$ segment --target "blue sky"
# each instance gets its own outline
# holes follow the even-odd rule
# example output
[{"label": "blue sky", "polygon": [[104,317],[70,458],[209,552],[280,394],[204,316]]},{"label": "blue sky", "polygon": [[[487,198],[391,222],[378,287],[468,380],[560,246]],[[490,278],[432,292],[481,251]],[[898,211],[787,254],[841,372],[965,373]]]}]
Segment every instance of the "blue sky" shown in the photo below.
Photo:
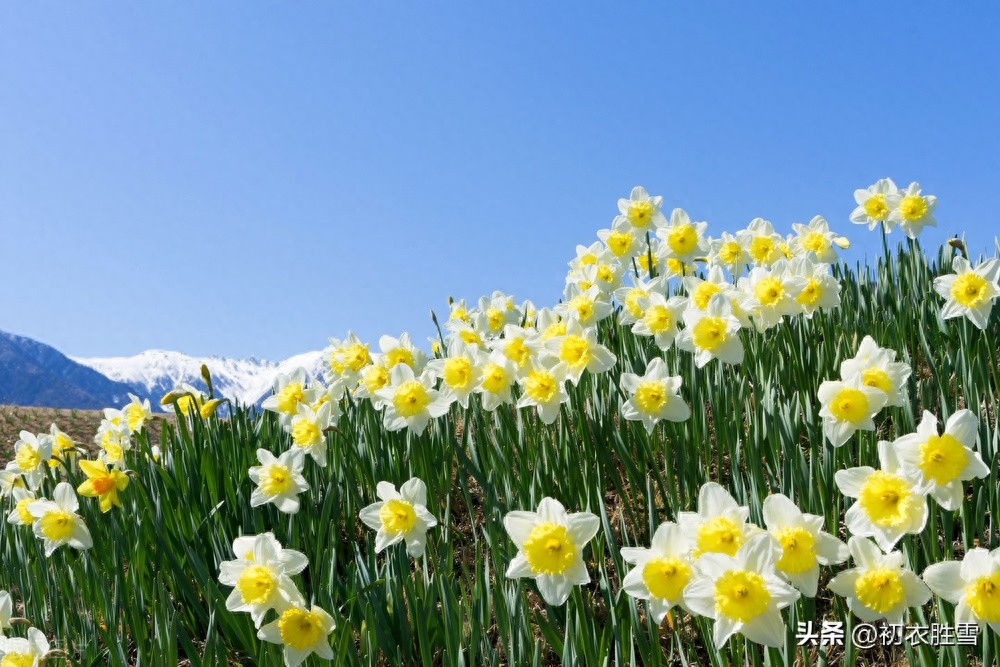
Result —
[{"label": "blue sky", "polygon": [[428,310],[446,311],[447,296],[472,299],[497,288],[546,306],[559,299],[568,259],[616,214],[616,201],[638,183],[709,224],[710,233],[736,230],[758,215],[772,220],[782,233],[820,213],[853,241],[855,257],[877,249],[878,236],[849,223],[853,191],[887,175],[904,186],[914,179],[939,197],[939,228],[926,234],[925,247],[964,232],[973,247],[985,249],[1000,229],[996,197],[1000,175],[1000,12],[995,5],[942,10],[929,5],[652,3],[584,5],[564,3],[295,3],[222,1],[209,3],[3,3],[0,13],[0,328],[41,339],[72,355],[130,355],[148,348],[277,359],[322,346],[351,328],[367,339],[408,330],[421,342],[433,332]]}]

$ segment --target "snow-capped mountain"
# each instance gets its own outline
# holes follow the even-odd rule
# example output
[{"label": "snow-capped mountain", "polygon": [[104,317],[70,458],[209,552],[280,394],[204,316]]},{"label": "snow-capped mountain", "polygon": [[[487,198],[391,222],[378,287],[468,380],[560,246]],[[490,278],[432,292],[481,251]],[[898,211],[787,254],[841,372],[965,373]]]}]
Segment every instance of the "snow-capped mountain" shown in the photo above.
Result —
[{"label": "snow-capped mountain", "polygon": [[306,352],[278,363],[254,358],[234,359],[218,357],[193,357],[177,352],[158,350],[150,350],[130,357],[88,358],[71,358],[76,362],[95,370],[112,380],[129,385],[140,398],[148,398],[153,406],[158,406],[161,397],[179,383],[187,383],[204,390],[205,384],[201,377],[201,365],[205,365],[210,371],[216,395],[245,405],[256,404],[271,391],[275,377],[280,373],[289,373],[301,366],[316,378],[322,375],[321,352]]}]

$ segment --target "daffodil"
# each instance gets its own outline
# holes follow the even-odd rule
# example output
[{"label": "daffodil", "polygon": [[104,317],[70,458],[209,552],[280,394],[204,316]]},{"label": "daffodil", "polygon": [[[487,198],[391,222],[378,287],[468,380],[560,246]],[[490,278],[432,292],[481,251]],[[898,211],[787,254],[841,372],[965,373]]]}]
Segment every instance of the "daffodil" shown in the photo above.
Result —
[{"label": "daffodil", "polygon": [[464,409],[468,408],[470,395],[476,390],[480,383],[482,370],[479,366],[477,348],[471,347],[465,344],[460,340],[454,340],[449,344],[447,357],[430,361],[427,365],[428,371],[441,378],[442,382],[440,393],[450,403],[456,402]]},{"label": "daffodil", "polygon": [[50,644],[41,631],[31,626],[27,632],[27,638],[15,637],[6,637],[0,636],[0,664],[4,667],[37,667],[41,664],[43,659],[50,651]]},{"label": "daffodil", "polygon": [[479,394],[482,406],[486,411],[493,411],[501,405],[512,403],[511,389],[517,379],[517,370],[513,362],[497,349],[480,359],[481,375],[480,381],[475,391]]},{"label": "daffodil", "polygon": [[152,417],[152,413],[150,403],[148,399],[142,399],[132,394],[128,394],[130,399],[130,403],[124,407],[122,411],[125,425],[131,433],[136,433],[142,430],[144,426]]},{"label": "daffodil", "polygon": [[880,466],[877,470],[866,465],[835,472],[835,482],[844,496],[858,499],[846,512],[845,523],[848,530],[854,535],[874,538],[883,550],[890,550],[903,535],[920,533],[926,524],[928,513],[924,489],[912,472],[905,470],[901,465],[895,450],[889,442],[879,441],[878,448]]},{"label": "daffodil", "polygon": [[700,368],[713,359],[719,359],[722,363],[737,364],[742,362],[744,354],[743,346],[739,335],[740,323],[733,313],[732,305],[724,294],[714,294],[709,300],[708,308],[703,312],[694,308],[687,308],[682,315],[685,326],[676,339],[677,348],[694,353],[696,366]]},{"label": "daffodil", "polygon": [[390,369],[400,364],[408,366],[416,375],[422,372],[427,362],[427,355],[412,343],[409,333],[405,332],[398,339],[384,334],[379,338],[379,345],[385,366]]},{"label": "daffodil", "polygon": [[653,231],[658,227],[666,225],[666,219],[661,211],[662,201],[662,196],[650,196],[642,186],[636,186],[632,190],[628,199],[618,199],[618,207],[621,215],[627,223],[631,225],[633,229],[640,232]]},{"label": "daffodil", "polygon": [[844,562],[850,556],[847,547],[841,540],[822,530],[824,520],[822,516],[803,513],[790,499],[782,494],[773,494],[764,499],[762,510],[764,521],[768,531],[781,550],[775,565],[779,575],[790,583],[806,597],[816,597],[820,565],[831,565]]},{"label": "daffodil", "polygon": [[13,600],[9,592],[4,590],[0,590],[0,636],[3,636],[11,626],[11,618],[13,614]]},{"label": "daffodil", "polygon": [[305,600],[289,577],[303,571],[308,564],[308,560],[302,553],[288,549],[283,549],[271,532],[251,537],[238,538],[233,545],[236,560],[221,562],[219,580],[222,585],[235,587],[225,602],[229,611],[248,612],[259,629],[267,612],[273,609],[279,614],[294,606],[305,606]]},{"label": "daffodil", "polygon": [[933,195],[922,195],[920,185],[914,181],[906,189],[885,197],[890,208],[889,221],[898,223],[903,233],[911,239],[915,239],[926,226],[936,227],[936,220],[933,214],[937,203],[937,198]]},{"label": "daffodil", "polygon": [[76,512],[79,508],[79,501],[71,485],[66,482],[60,482],[53,491],[53,500],[39,499],[27,505],[27,510],[36,520],[33,524],[33,529],[36,536],[43,540],[45,555],[50,556],[60,546],[67,545],[80,550],[90,549],[93,544],[92,537],[83,520]]},{"label": "daffodil", "polygon": [[547,340],[545,345],[551,354],[567,365],[567,380],[577,385],[584,371],[594,374],[604,373],[613,367],[617,361],[617,357],[605,347],[598,342],[596,329],[592,327],[585,327],[579,323],[575,317],[570,317],[567,321],[566,334]]},{"label": "daffodil", "polygon": [[841,364],[841,379],[846,380],[856,375],[860,376],[863,385],[881,390],[886,396],[886,406],[904,406],[908,400],[906,382],[912,372],[910,366],[904,362],[895,361],[897,354],[895,350],[879,347],[871,336],[865,336],[854,358],[845,360]]},{"label": "daffodil", "polygon": [[396,431],[407,428],[414,433],[419,433],[425,430],[430,419],[440,417],[448,412],[450,401],[433,387],[434,381],[433,375],[428,373],[415,374],[409,364],[399,363],[391,368],[389,386],[376,392],[385,406],[384,425],[387,430]]},{"label": "daffodil", "polygon": [[922,578],[932,592],[955,605],[955,624],[975,623],[984,628],[989,627],[1000,634],[1000,549],[989,550],[977,547],[967,551],[962,561],[947,561],[929,565],[922,574]]},{"label": "daffodil", "polygon": [[747,246],[753,241],[747,234],[735,236],[727,232],[723,232],[719,238],[713,238],[709,240],[710,249],[707,258],[710,265],[726,269],[732,276],[737,277],[741,274],[745,266],[752,262]]},{"label": "daffodil", "polygon": [[95,436],[95,441],[99,446],[101,451],[99,457],[106,463],[122,470],[125,466],[125,452],[131,450],[132,446],[131,439],[124,425],[120,423],[117,426],[105,418],[101,423]]},{"label": "daffodil", "polygon": [[638,300],[638,307],[641,312],[641,317],[637,318],[631,329],[633,333],[639,336],[652,336],[657,346],[662,351],[668,350],[673,344],[679,332],[679,326],[685,310],[688,306],[688,299],[678,296],[667,298],[662,293],[654,292]]},{"label": "daffodil", "polygon": [[0,498],[7,497],[11,495],[14,490],[26,488],[26,484],[16,461],[8,461],[4,469],[0,473]]},{"label": "daffodil", "polygon": [[24,488],[14,488],[12,494],[15,504],[7,518],[8,523],[15,525],[31,526],[34,522],[35,518],[26,508],[37,499],[34,493]]},{"label": "daffodil", "polygon": [[640,242],[644,237],[644,231],[637,229],[623,216],[619,216],[614,221],[609,229],[602,229],[597,232],[597,236],[602,242],[608,251],[622,262],[626,262],[637,255],[641,246]]},{"label": "daffodil", "polygon": [[261,465],[249,468],[248,475],[257,486],[251,494],[250,505],[255,507],[269,503],[273,503],[279,511],[290,514],[296,514],[300,508],[299,494],[310,489],[302,474],[304,466],[305,453],[304,449],[294,446],[277,457],[264,448],[257,449],[257,457]]},{"label": "daffodil", "polygon": [[273,385],[273,394],[265,399],[261,404],[262,409],[276,412],[282,425],[288,425],[298,413],[299,404],[312,405],[319,398],[319,392],[317,388],[311,385],[307,377],[308,373],[305,368],[299,367],[289,374],[280,373],[276,375]]},{"label": "daffodil", "polygon": [[849,551],[854,561],[855,567],[841,572],[828,583],[829,590],[845,598],[851,611],[865,623],[884,619],[889,624],[901,624],[906,608],[923,606],[931,597],[931,591],[904,563],[903,553],[896,551],[885,553],[869,539],[853,535],[848,542]]},{"label": "daffodil", "polygon": [[691,409],[678,394],[682,381],[681,376],[672,376],[661,358],[655,357],[648,362],[643,376],[631,373],[622,373],[619,384],[629,397],[622,405],[621,411],[624,418],[631,421],[642,421],[648,433],[652,432],[658,421],[665,420],[677,422],[684,421],[690,417]]},{"label": "daffodil", "polygon": [[979,329],[985,330],[993,307],[993,303],[1000,294],[1000,259],[992,259],[981,262],[973,269],[970,263],[963,256],[956,256],[951,263],[954,273],[936,277],[933,284],[935,290],[946,302],[941,311],[941,318],[946,319],[965,316]]},{"label": "daffodil", "polygon": [[336,624],[332,616],[320,607],[314,605],[307,609],[304,604],[297,604],[287,608],[281,612],[279,618],[261,627],[258,632],[258,638],[268,642],[281,645],[283,649],[283,656],[286,667],[297,667],[313,654],[324,660],[330,660],[335,656],[329,642],[329,636]]},{"label": "daffodil", "polygon": [[317,465],[325,468],[327,461],[327,443],[324,431],[332,426],[339,410],[339,404],[329,400],[324,402],[315,409],[304,404],[298,404],[297,412],[287,427],[292,437],[293,446],[301,450],[313,458]]},{"label": "daffodil", "polygon": [[565,300],[556,306],[555,311],[564,320],[574,316],[583,326],[593,326],[603,319],[611,315],[613,309],[607,296],[596,286],[592,286],[584,290],[574,284],[569,284],[564,291]]},{"label": "daffodil", "polygon": [[558,606],[566,602],[574,586],[589,583],[590,577],[582,558],[582,550],[596,534],[600,525],[598,517],[590,512],[567,513],[563,505],[553,498],[545,497],[539,503],[537,511],[511,511],[504,517],[504,527],[518,549],[518,553],[509,566],[506,573],[507,578],[533,578],[542,597],[548,604]]},{"label": "daffodil", "polygon": [[659,625],[673,606],[678,605],[687,610],[682,594],[691,579],[694,569],[690,554],[694,543],[675,522],[668,522],[660,525],[653,535],[650,548],[632,547],[621,547],[621,555],[624,561],[635,566],[623,577],[622,588],[627,594],[639,600],[646,600],[651,617]]},{"label": "daffodil", "polygon": [[669,224],[656,230],[656,234],[663,242],[668,252],[668,258],[672,258],[684,263],[692,263],[696,257],[703,257],[708,251],[710,246],[704,234],[708,226],[708,222],[692,222],[689,216],[683,209],[675,208],[672,212]]},{"label": "daffodil", "polygon": [[199,390],[187,383],[178,383],[175,387],[161,398],[160,403],[162,406],[171,405],[175,405],[180,414],[186,417],[190,417],[196,412],[200,413],[201,409],[205,402],[205,398]]},{"label": "daffodil", "polygon": [[644,313],[639,301],[655,293],[665,294],[667,289],[667,278],[663,275],[650,280],[635,276],[633,285],[617,289],[613,294],[615,301],[621,305],[622,309],[618,316],[618,323],[622,325],[634,324],[637,320],[643,317]]},{"label": "daffodil", "polygon": [[803,314],[810,319],[818,310],[828,310],[839,307],[841,302],[840,295],[841,286],[839,281],[833,277],[830,265],[814,261],[808,257],[801,257],[789,264],[789,273],[803,279],[804,283],[795,300]]},{"label": "daffodil", "polygon": [[517,408],[535,406],[542,423],[551,424],[558,418],[561,404],[570,400],[565,385],[569,371],[568,364],[549,355],[532,360],[532,369],[518,379],[523,392],[517,403]]},{"label": "daffodil", "polygon": [[750,303],[751,317],[758,331],[764,331],[780,323],[784,317],[800,312],[802,306],[796,301],[807,281],[789,270],[789,264],[783,259],[777,261],[769,268],[756,266],[746,278],[741,278],[738,287],[752,298]]},{"label": "daffodil", "polygon": [[[538,352],[542,345],[538,332],[531,328],[524,328],[513,325],[506,325],[502,338],[495,339],[489,344],[492,350],[501,352],[505,358],[512,362],[518,375],[531,369],[531,360]],[[565,327],[562,327],[563,335],[565,333]]]},{"label": "daffodil", "polygon": [[376,491],[380,501],[367,506],[360,511],[359,517],[364,524],[377,531],[375,547],[377,553],[399,542],[405,542],[407,553],[412,557],[418,557],[424,554],[427,530],[437,525],[437,519],[427,510],[426,487],[423,481],[415,477],[402,484],[397,492],[395,485],[384,481],[377,484]]},{"label": "daffodil", "polygon": [[28,487],[33,490],[38,489],[45,475],[45,470],[48,462],[52,456],[53,445],[51,437],[47,434],[38,435],[22,430],[19,438],[16,442],[14,460]]},{"label": "daffodil", "polygon": [[888,399],[887,394],[880,389],[864,384],[861,375],[854,375],[847,381],[823,381],[818,390],[818,398],[821,404],[819,415],[823,420],[823,433],[834,447],[842,446],[857,430],[876,430],[873,418],[884,406]]},{"label": "daffodil", "polygon": [[383,362],[381,355],[373,355],[373,362],[361,371],[359,381],[354,393],[355,399],[368,399],[375,410],[380,410],[386,405],[378,395],[379,390],[387,388],[391,382],[391,373],[389,369]]},{"label": "daffodil", "polygon": [[734,634],[740,633],[753,642],[774,647],[782,647],[785,639],[785,627],[780,610],[794,603],[801,596],[798,591],[780,578],[775,569],[776,553],[770,536],[760,534],[750,537],[734,554],[708,553],[699,558],[691,581],[683,591],[683,600],[692,612],[714,619],[713,640],[716,648],[721,649]]},{"label": "daffodil", "polygon": [[751,534],[751,528],[748,524],[749,510],[748,506],[739,506],[733,497],[720,485],[714,482],[709,482],[700,487],[697,512],[678,512],[677,522],[685,534],[693,537],[695,549],[694,554],[697,558],[706,553],[722,553],[732,557]]},{"label": "daffodil", "polygon": [[127,488],[129,481],[128,475],[116,468],[108,469],[106,462],[99,460],[80,460],[79,465],[80,469],[88,478],[78,486],[77,491],[81,496],[98,498],[101,511],[106,513],[114,506],[122,506],[117,493]]},{"label": "daffodil", "polygon": [[360,379],[362,370],[373,362],[369,344],[362,341],[350,330],[344,339],[329,338],[329,345],[323,352],[324,378],[329,385],[341,384],[345,386],[355,386]]},{"label": "daffodil", "polygon": [[946,422],[944,434],[938,435],[938,419],[930,412],[925,411],[916,433],[903,436],[894,441],[893,446],[904,470],[914,474],[920,482],[943,508],[950,511],[958,510],[964,497],[964,481],[989,476],[990,470],[976,450],[979,438],[978,433],[979,420],[971,411],[964,409],[953,413]]},{"label": "daffodil", "polygon": [[753,266],[769,267],[784,256],[781,247],[785,242],[781,236],[775,232],[772,223],[762,218],[755,218],[750,223],[747,229],[736,234],[741,246],[745,247]]},{"label": "daffodil", "polygon": [[877,225],[882,224],[886,232],[890,232],[895,223],[889,218],[899,189],[891,179],[886,178],[878,181],[866,189],[859,189],[855,191],[854,196],[857,206],[851,214],[850,219],[854,224],[867,224],[870,230],[874,230]]},{"label": "daffodil", "polygon": [[817,215],[807,224],[793,223],[792,228],[796,235],[796,242],[803,252],[812,252],[820,263],[832,264],[838,261],[839,257],[836,248],[837,234],[829,230],[829,225],[824,217]]},{"label": "daffodil", "polygon": [[57,425],[53,423],[50,428],[49,435],[53,444],[52,453],[52,457],[49,461],[49,466],[54,467],[60,463],[70,465],[74,462],[78,452],[77,445],[68,434],[59,429]]}]

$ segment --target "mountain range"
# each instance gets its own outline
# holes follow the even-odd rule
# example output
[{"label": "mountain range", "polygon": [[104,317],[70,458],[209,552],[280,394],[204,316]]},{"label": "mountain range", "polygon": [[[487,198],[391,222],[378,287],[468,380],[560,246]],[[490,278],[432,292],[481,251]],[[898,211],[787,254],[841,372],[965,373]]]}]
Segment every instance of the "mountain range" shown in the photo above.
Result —
[{"label": "mountain range", "polygon": [[270,394],[274,379],[280,373],[289,373],[302,366],[309,374],[318,377],[322,374],[321,351],[309,352],[276,362],[253,358],[195,357],[172,351],[150,350],[129,357],[88,358],[68,356],[52,347],[29,338],[0,331],[0,404],[64,408],[93,409],[122,406],[129,401],[128,393],[149,401],[154,410],[158,410],[160,398],[179,383],[187,383],[205,391],[200,369],[203,364],[210,370],[216,394],[244,405],[257,404]]}]

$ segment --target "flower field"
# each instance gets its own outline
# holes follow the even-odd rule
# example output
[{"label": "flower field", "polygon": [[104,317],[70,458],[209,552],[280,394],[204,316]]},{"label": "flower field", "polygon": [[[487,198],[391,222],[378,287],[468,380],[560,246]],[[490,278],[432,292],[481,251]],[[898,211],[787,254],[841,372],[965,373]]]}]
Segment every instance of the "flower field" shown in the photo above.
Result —
[{"label": "flower field", "polygon": [[[121,410],[109,409],[92,445],[74,442],[54,424],[48,433],[22,432],[0,481],[4,519],[0,526],[0,667],[46,665],[412,665],[601,665],[995,664],[1000,646],[1000,490],[997,479],[1000,318],[992,306],[1000,292],[1000,260],[969,258],[961,241],[925,253],[917,237],[935,221],[936,197],[883,180],[855,193],[855,208],[836,232],[819,216],[782,234],[760,217],[739,231],[712,230],[638,187],[609,210],[611,225],[575,251],[560,302],[543,307],[498,292],[472,303],[452,300],[416,342],[410,336],[330,339],[324,376],[282,375],[260,409],[233,405],[214,392],[181,385],[162,399],[177,418],[166,422],[136,400]],[[870,265],[846,266],[837,254],[867,234],[881,234],[883,253]],[[862,646],[853,640],[864,623],[885,639]],[[838,632],[841,641],[825,642],[820,629]],[[936,637],[907,633],[936,627]]]}]

